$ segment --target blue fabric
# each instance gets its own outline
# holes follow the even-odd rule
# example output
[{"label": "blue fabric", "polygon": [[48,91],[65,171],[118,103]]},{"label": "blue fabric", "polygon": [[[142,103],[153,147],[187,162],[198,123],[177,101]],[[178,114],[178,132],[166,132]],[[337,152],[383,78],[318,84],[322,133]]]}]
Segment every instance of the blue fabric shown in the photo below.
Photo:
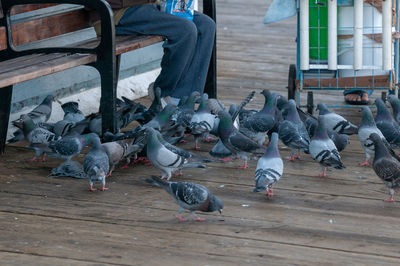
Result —
[{"label": "blue fabric", "polygon": [[274,0],[271,4],[263,20],[264,25],[265,24],[272,23],[289,18],[295,15],[296,15],[296,1],[294,0]]},{"label": "blue fabric", "polygon": [[133,35],[140,34],[164,36],[165,40],[163,45],[164,53],[161,63],[161,72],[155,81],[154,87],[160,87],[162,92],[163,97],[168,95],[173,97],[180,98],[184,96],[189,96],[194,90],[203,93],[209,65],[214,43],[215,33],[215,22],[209,17],[201,13],[195,11],[193,21],[159,11],[155,5],[143,5],[128,8],[124,14],[116,28],[116,35]]}]

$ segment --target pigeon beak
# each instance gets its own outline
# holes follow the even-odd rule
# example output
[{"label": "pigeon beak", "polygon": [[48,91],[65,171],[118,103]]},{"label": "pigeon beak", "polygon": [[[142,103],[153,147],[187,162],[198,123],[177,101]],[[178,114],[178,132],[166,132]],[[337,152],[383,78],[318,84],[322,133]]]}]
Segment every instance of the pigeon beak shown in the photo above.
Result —
[{"label": "pigeon beak", "polygon": [[222,209],[220,209],[218,210],[221,215],[222,213]]}]

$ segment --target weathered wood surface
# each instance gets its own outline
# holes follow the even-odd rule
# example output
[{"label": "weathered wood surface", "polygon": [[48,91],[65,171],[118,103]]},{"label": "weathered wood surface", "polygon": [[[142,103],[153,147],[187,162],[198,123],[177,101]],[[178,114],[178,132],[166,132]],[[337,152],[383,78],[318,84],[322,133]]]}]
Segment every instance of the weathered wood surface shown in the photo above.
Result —
[{"label": "weathered wood surface", "polygon": [[[8,146],[5,156],[0,157],[0,259],[6,265],[185,265],[319,265],[323,264],[356,265],[399,265],[400,225],[399,203],[390,204],[381,201],[387,197],[387,190],[370,167],[364,168],[357,165],[365,158],[356,136],[351,136],[351,143],[342,154],[347,169],[329,171],[327,179],[317,177],[321,167],[305,154],[300,161],[288,162],[289,150],[280,144],[280,149],[285,165],[284,174],[274,190],[276,196],[270,199],[261,193],[253,193],[255,160],[249,162],[250,169],[238,170],[240,160],[229,163],[212,162],[206,169],[186,169],[183,176],[172,180],[187,180],[205,185],[225,203],[223,214],[198,214],[210,220],[204,223],[192,222],[179,223],[176,219],[177,207],[167,193],[144,182],[142,178],[161,174],[153,166],[135,165],[123,170],[118,168],[108,180],[109,191],[92,193],[87,192],[88,180],[48,177],[51,169],[59,165],[60,160],[51,159],[46,163],[26,162],[33,156],[32,151],[23,148],[24,143]],[[285,94],[289,64],[295,61],[294,43],[296,20],[292,19],[268,26],[260,23],[270,1],[253,0],[247,1],[217,1],[218,35],[218,82],[219,96],[225,104],[238,103],[252,90],[270,89]],[[358,125],[360,118],[359,112],[349,109],[336,109]],[[329,100],[324,91],[327,102],[337,104],[344,99],[339,92],[329,92]],[[255,99],[247,108],[259,108],[264,100],[257,93]],[[206,155],[212,144],[201,144],[200,154]],[[184,147],[189,149],[194,144],[191,139]],[[149,100],[144,98],[140,100],[148,106]],[[323,97],[316,96],[316,102]],[[82,161],[83,155],[76,159]]]}]

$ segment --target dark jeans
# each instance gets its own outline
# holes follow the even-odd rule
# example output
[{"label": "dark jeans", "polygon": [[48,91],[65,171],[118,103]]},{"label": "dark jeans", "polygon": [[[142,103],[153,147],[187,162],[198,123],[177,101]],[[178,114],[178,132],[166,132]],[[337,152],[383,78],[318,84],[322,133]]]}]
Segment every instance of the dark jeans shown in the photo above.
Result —
[{"label": "dark jeans", "polygon": [[141,34],[152,35],[159,35],[164,36],[165,40],[163,45],[164,53],[161,63],[161,72],[155,81],[154,87],[160,87],[162,92],[162,96],[170,96],[178,98],[189,95],[194,91],[203,92],[215,38],[215,23],[212,19],[205,15],[195,11],[193,21],[159,11],[155,5],[143,5],[129,8],[125,13],[116,28],[116,35],[123,35]]}]

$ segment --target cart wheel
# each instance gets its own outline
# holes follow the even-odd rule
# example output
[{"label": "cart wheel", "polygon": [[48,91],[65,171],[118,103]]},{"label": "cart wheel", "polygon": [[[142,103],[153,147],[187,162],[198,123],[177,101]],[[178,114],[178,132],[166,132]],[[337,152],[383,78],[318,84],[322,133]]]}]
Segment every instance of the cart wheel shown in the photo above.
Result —
[{"label": "cart wheel", "polygon": [[295,85],[296,77],[296,68],[295,64],[291,64],[289,68],[288,83],[288,99],[295,99],[296,93],[296,83]]}]

